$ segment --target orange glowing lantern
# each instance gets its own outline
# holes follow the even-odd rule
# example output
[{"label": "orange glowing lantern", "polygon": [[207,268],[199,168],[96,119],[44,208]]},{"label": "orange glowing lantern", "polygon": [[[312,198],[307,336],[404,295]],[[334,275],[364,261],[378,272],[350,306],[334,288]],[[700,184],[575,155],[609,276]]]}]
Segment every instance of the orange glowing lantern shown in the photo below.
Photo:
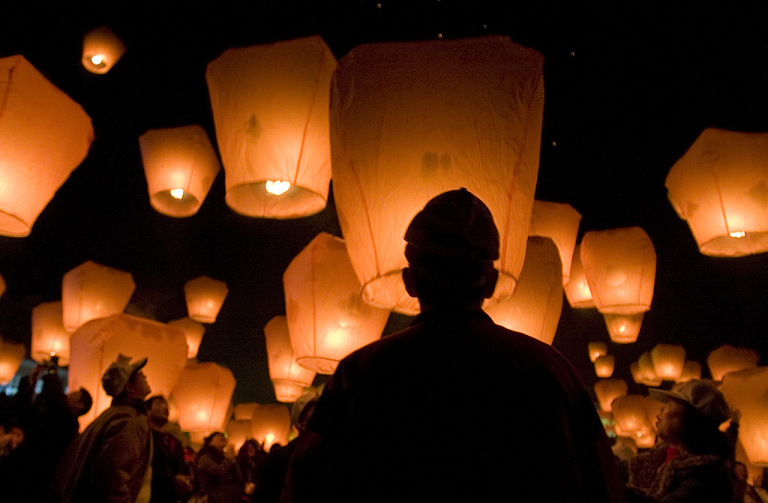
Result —
[{"label": "orange glowing lantern", "polygon": [[335,58],[323,40],[318,36],[243,48],[229,49],[208,65],[206,75],[218,143],[225,172],[226,202],[233,210],[246,216],[276,218],[295,218],[315,214],[326,206],[330,179],[329,102],[331,76],[336,66]]},{"label": "orange glowing lantern", "polygon": [[181,319],[168,322],[168,325],[181,329],[185,333],[188,349],[187,357],[192,359],[196,357],[205,332],[205,327],[201,324],[187,317]]},{"label": "orange glowing lantern", "polygon": [[302,394],[305,387],[311,386],[316,374],[316,372],[303,367],[297,363],[291,343],[286,316],[276,316],[269,321],[264,328],[270,377],[273,383],[277,400],[281,402],[292,402]]},{"label": "orange glowing lantern", "polygon": [[636,342],[640,331],[645,312],[627,315],[623,314],[616,314],[604,313],[603,315],[610,338],[614,343],[627,344]]},{"label": "orange glowing lantern", "polygon": [[291,424],[290,413],[287,407],[281,404],[269,404],[265,405],[260,405],[255,411],[251,423],[253,436],[257,441],[263,445],[265,451],[269,451],[274,444],[287,445],[291,431]]},{"label": "orange glowing lantern", "polygon": [[22,237],[29,235],[35,221],[59,188],[86,156],[94,137],[91,120],[81,107],[50,82],[21,55],[0,58],[0,118],[0,225],[0,234],[5,236]]},{"label": "orange glowing lantern", "polygon": [[125,314],[116,314],[111,316],[90,321],[70,336],[70,361],[68,373],[68,384],[70,389],[77,389],[82,386],[89,391],[93,399],[93,406],[88,414],[80,417],[80,425],[86,425],[110,405],[111,398],[105,394],[101,384],[101,377],[109,365],[116,360],[119,354],[131,356],[135,360],[145,357],[149,360],[143,370],[153,394],[168,396],[182,373],[186,362],[187,349],[185,337],[181,330],[158,322]]},{"label": "orange glowing lantern", "polygon": [[334,200],[353,266],[363,286],[363,298],[369,303],[412,315],[419,311],[418,302],[407,294],[400,274],[405,265],[403,236],[409,223],[430,199],[443,192],[464,187],[487,204],[500,231],[501,255],[495,266],[501,272],[494,299],[511,296],[522,269],[538,171],[544,96],[541,53],[512,43],[507,37],[496,36],[461,40],[369,44],[356,47],[340,61],[334,76],[331,101],[331,135]]},{"label": "orange glowing lantern", "polygon": [[124,53],[126,48],[123,42],[107,27],[98,27],[88,32],[84,37],[83,43],[82,64],[89,71],[96,74],[105,74],[114,66]]},{"label": "orange glowing lantern", "polygon": [[683,368],[683,371],[680,377],[677,381],[679,383],[685,382],[689,380],[696,379],[701,379],[702,367],[700,363],[695,361],[686,361]]},{"label": "orange glowing lantern", "polygon": [[728,373],[757,368],[760,356],[752,349],[748,348],[738,348],[726,344],[716,349],[710,353],[707,359],[707,363],[713,380],[718,381],[722,381],[724,376]]},{"label": "orange glowing lantern", "polygon": [[607,345],[603,342],[589,342],[588,345],[588,352],[590,360],[593,364],[598,357],[603,356],[607,354]]},{"label": "orange glowing lantern", "polygon": [[765,187],[768,182],[768,133],[745,133],[709,128],[704,130],[682,158],[671,168],[665,183],[670,201],[680,217],[687,221],[701,253],[706,255],[736,257],[768,251],[768,210],[765,204]]},{"label": "orange glowing lantern", "polygon": [[16,344],[4,342],[0,338],[0,385],[8,385],[18,371],[24,358],[26,351],[24,344]]},{"label": "orange glowing lantern", "polygon": [[62,283],[62,295],[63,323],[67,331],[73,332],[89,321],[121,313],[128,304],[135,289],[135,285],[132,274],[88,261],[69,271],[64,275]]},{"label": "orange glowing lantern", "polygon": [[605,355],[597,358],[594,363],[595,370],[597,377],[603,378],[607,378],[611,377],[614,371],[615,365],[615,357],[612,355]]},{"label": "orange glowing lantern", "polygon": [[656,373],[656,370],[650,352],[644,352],[639,356],[638,362],[642,379],[642,383],[648,386],[658,386],[663,382]]},{"label": "orange glowing lantern", "polygon": [[650,354],[656,375],[659,379],[676,381],[680,379],[685,365],[685,349],[681,346],[677,345],[663,344],[659,343],[651,350]]},{"label": "orange glowing lantern", "polygon": [[251,420],[238,420],[234,419],[229,421],[225,429],[228,439],[228,444],[233,446],[236,452],[238,452],[245,442],[252,437],[252,429]]},{"label": "orange glowing lantern", "polygon": [[574,308],[594,308],[595,304],[586,276],[585,270],[581,261],[581,245],[576,245],[573,253],[568,283],[564,284],[564,291],[569,304]]},{"label": "orange glowing lantern", "polygon": [[186,283],[184,287],[185,296],[187,305],[188,315],[192,320],[203,323],[214,323],[228,293],[228,288],[224,282],[210,278],[206,276],[201,276]]},{"label": "orange glowing lantern", "polygon": [[768,367],[759,367],[759,368],[729,373],[723,377],[720,389],[724,395],[730,407],[738,409],[742,415],[739,427],[739,437],[750,463],[755,465],[768,466]]},{"label": "orange glowing lantern", "polygon": [[551,238],[557,247],[562,265],[562,285],[569,283],[573,255],[577,237],[581,214],[568,204],[541,201],[535,200],[533,204],[531,221],[529,229],[529,236],[541,236]]},{"label": "orange glowing lantern", "polygon": [[5,293],[6,289],[6,283],[3,277],[1,275],[0,278],[0,297]]},{"label": "orange glowing lantern", "polygon": [[636,442],[647,443],[649,435],[655,437],[654,430],[655,418],[658,414],[661,404],[650,397],[646,397],[638,395],[626,395],[616,398],[612,403],[612,411],[616,425],[616,435],[633,438]]},{"label": "orange glowing lantern", "polygon": [[339,361],[355,350],[380,338],[389,315],[389,311],[366,304],[360,296],[361,287],[350,262],[344,241],[324,232],[317,235],[290,263],[283,276],[287,319],[291,343],[296,361],[301,365],[322,374],[332,374]]},{"label": "orange glowing lantern", "polygon": [[529,237],[524,265],[519,277],[518,286],[513,296],[503,300],[485,309],[494,322],[509,329],[523,333],[552,345],[561,314],[563,301],[562,268],[557,247],[550,238],[536,237]]},{"label": "orange glowing lantern", "polygon": [[69,365],[70,349],[70,334],[63,326],[62,302],[51,302],[40,304],[32,309],[31,326],[32,330],[31,347],[31,358],[40,363],[53,357],[58,357],[58,365],[65,366]]},{"label": "orange glowing lantern", "polygon": [[305,393],[306,387],[293,383],[281,381],[273,381],[272,382],[277,401],[287,403],[295,402],[299,397]]},{"label": "orange glowing lantern", "polygon": [[234,412],[233,410],[235,420],[245,420],[250,421],[252,418],[255,411],[259,406],[259,404],[255,402],[250,402],[248,403],[241,403],[234,406]]},{"label": "orange glowing lantern", "polygon": [[218,159],[204,130],[198,124],[175,128],[151,130],[139,137],[140,149],[152,207],[157,211],[170,217],[187,217],[195,214],[203,203],[220,168]]},{"label": "orange glowing lantern", "polygon": [[185,367],[174,388],[172,394],[179,411],[179,425],[183,431],[222,431],[230,415],[230,402],[236,384],[235,379],[231,371],[214,363],[199,363],[191,359]]},{"label": "orange glowing lantern", "polygon": [[612,410],[612,402],[617,398],[627,394],[628,386],[624,380],[620,379],[601,379],[595,384],[594,388],[595,394],[602,410],[608,412]]}]

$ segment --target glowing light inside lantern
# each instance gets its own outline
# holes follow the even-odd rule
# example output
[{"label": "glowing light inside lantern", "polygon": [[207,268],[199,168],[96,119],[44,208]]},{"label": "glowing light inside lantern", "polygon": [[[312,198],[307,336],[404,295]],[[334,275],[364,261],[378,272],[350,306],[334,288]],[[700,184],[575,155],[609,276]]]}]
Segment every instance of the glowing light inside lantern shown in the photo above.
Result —
[{"label": "glowing light inside lantern", "polygon": [[198,411],[197,416],[198,420],[203,421],[207,420],[208,419],[208,415],[206,411],[204,410],[200,410],[202,411]]},{"label": "glowing light inside lantern", "polygon": [[273,444],[275,439],[275,435],[272,433],[268,433],[265,437],[265,445],[271,445]]},{"label": "glowing light inside lantern", "polygon": [[50,354],[51,358],[52,357],[56,356],[56,352],[55,351],[51,351]]},{"label": "glowing light inside lantern", "polygon": [[619,328],[619,332],[622,333],[626,330],[626,325],[622,324]]},{"label": "glowing light inside lantern", "polygon": [[747,232],[743,231],[733,231],[735,232],[730,232],[729,235],[734,238],[741,238],[745,236]]},{"label": "glowing light inside lantern", "polygon": [[266,191],[274,195],[280,195],[284,193],[291,187],[291,183],[286,181],[278,180],[266,180]]},{"label": "glowing light inside lantern", "polygon": [[97,54],[91,57],[91,61],[94,65],[98,65],[102,64],[104,57],[103,59],[103,55],[99,54]]},{"label": "glowing light inside lantern", "polygon": [[183,198],[184,194],[184,189],[180,188],[175,188],[170,190],[170,195],[175,199],[180,200]]}]

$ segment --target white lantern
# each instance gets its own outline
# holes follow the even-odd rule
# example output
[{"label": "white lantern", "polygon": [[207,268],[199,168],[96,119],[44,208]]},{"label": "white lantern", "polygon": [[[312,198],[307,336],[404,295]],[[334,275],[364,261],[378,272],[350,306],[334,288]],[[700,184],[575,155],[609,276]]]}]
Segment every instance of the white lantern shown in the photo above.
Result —
[{"label": "white lantern", "polygon": [[723,377],[720,389],[724,395],[729,406],[739,410],[742,415],[739,426],[739,438],[751,464],[763,466],[768,466],[768,367],[759,367],[759,368],[729,373]]},{"label": "white lantern", "polygon": [[574,252],[572,258],[569,279],[568,283],[564,285],[564,290],[569,304],[574,308],[594,308],[595,304],[581,259],[581,245],[575,245]]},{"label": "white lantern", "polygon": [[567,204],[535,200],[533,204],[531,221],[529,231],[529,236],[539,236],[548,237],[553,240],[559,252],[562,265],[562,284],[566,285],[569,281],[573,255],[577,237],[579,225],[582,217],[573,207]]},{"label": "white lantern", "polygon": [[676,381],[681,377],[685,363],[685,350],[681,345],[660,344],[655,346],[650,353],[653,364],[657,377],[663,380],[669,380]]},{"label": "white lantern", "polygon": [[727,373],[757,368],[760,356],[752,348],[742,348],[731,346],[726,344],[714,350],[708,356],[707,361],[713,381],[722,381],[724,377]]},{"label": "white lantern", "polygon": [[202,324],[195,321],[190,318],[186,317],[181,319],[168,322],[168,325],[181,329],[185,333],[188,349],[187,357],[192,359],[196,357],[205,332],[205,328]]},{"label": "white lantern", "polygon": [[224,282],[210,278],[206,276],[202,276],[189,281],[184,285],[184,290],[189,318],[202,323],[214,323],[228,293],[228,288]]},{"label": "white lantern", "polygon": [[185,368],[172,392],[173,397],[179,410],[179,424],[183,431],[222,431],[230,416],[230,404],[235,385],[235,379],[231,371],[215,363],[199,363],[191,359]]},{"label": "white lantern", "polygon": [[603,378],[607,378],[611,377],[614,371],[615,365],[615,357],[612,355],[605,355],[597,358],[594,363],[595,370],[597,377]]},{"label": "white lantern", "polygon": [[609,412],[612,410],[612,402],[617,398],[627,394],[628,387],[626,382],[621,379],[601,379],[595,384],[594,388],[595,394],[602,410]]},{"label": "white lantern", "polygon": [[62,295],[63,323],[67,331],[73,332],[89,321],[122,313],[129,302],[135,289],[135,285],[132,274],[88,261],[67,272],[64,276],[62,282]]},{"label": "white lantern", "polygon": [[83,42],[82,63],[85,68],[92,73],[101,74],[107,73],[117,62],[122,56],[126,49],[124,44],[108,27],[98,27],[88,32],[84,37]]},{"label": "white lantern", "polygon": [[611,341],[622,344],[634,343],[638,338],[645,312],[641,312],[634,314],[618,314],[604,313],[603,316]]},{"label": "white lantern", "polygon": [[63,325],[63,311],[61,302],[50,302],[40,304],[32,309],[32,318],[31,322],[32,330],[32,348],[31,355],[32,359],[40,363],[53,357],[58,357],[58,365],[63,366],[69,365],[70,351],[70,334]]},{"label": "white lantern", "polygon": [[603,342],[588,342],[588,352],[590,360],[593,364],[598,357],[603,356],[607,354],[607,345]]}]

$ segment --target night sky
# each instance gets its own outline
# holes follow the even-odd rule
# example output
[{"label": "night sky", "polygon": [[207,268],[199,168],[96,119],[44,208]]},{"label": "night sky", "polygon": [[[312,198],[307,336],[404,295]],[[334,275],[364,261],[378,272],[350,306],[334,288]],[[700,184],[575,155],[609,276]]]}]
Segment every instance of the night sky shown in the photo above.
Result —
[{"label": "night sky", "polygon": [[[628,366],[658,342],[684,345],[690,358],[704,364],[708,353],[723,344],[751,347],[768,356],[765,295],[768,290],[768,254],[728,259],[701,256],[686,223],[678,218],[667,199],[664,181],[668,170],[706,127],[768,132],[768,7],[755,3],[709,2],[692,9],[670,2],[499,2],[442,0],[338,0],[325,2],[255,1],[248,8],[225,2],[152,2],[131,2],[128,9],[109,2],[22,2],[0,5],[0,57],[21,54],[58,87],[83,106],[93,121],[95,140],[85,161],[76,169],[38,219],[29,238],[0,237],[0,272],[9,287],[0,300],[0,334],[6,341],[30,343],[30,310],[39,303],[60,300],[63,273],[89,260],[131,273],[137,286],[127,312],[165,322],[186,316],[183,285],[201,274],[225,281],[230,291],[216,322],[208,326],[198,357],[230,368],[238,381],[233,402],[275,402],[266,364],[263,327],[273,316],[285,314],[281,276],[288,264],[321,230],[342,237],[332,199],[320,214],[295,220],[254,219],[237,214],[224,204],[224,171],[220,172],[199,213],[181,220],[159,214],[150,207],[137,138],[150,129],[200,124],[217,148],[205,76],[206,65],[226,49],[320,34],[338,59],[362,43],[508,34],[514,42],[539,50],[545,56],[545,108],[537,199],[568,203],[582,214],[579,240],[585,231],[640,225],[651,237],[658,257],[654,303],[645,317],[637,344],[608,344],[617,361],[615,376],[627,379],[631,391],[644,393],[644,387],[633,385]],[[590,340],[610,341],[601,315],[594,310],[574,310],[565,302],[554,345],[573,362],[589,387],[597,380],[585,348]],[[105,75],[90,74],[80,64],[82,35],[96,26],[109,26],[129,48],[114,68]],[[385,334],[407,325],[407,316],[392,315]]]}]

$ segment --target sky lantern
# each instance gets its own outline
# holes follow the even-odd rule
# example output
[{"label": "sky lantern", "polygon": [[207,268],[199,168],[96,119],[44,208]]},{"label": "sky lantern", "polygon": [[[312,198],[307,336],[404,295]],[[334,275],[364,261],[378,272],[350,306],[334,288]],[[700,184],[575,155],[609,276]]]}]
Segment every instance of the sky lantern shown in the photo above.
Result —
[{"label": "sky lantern", "polygon": [[70,340],[71,334],[64,328],[62,304],[60,301],[40,304],[32,309],[31,322],[32,335],[31,340],[31,358],[39,363],[58,356],[58,365],[65,366],[69,365],[70,351]]},{"label": "sky lantern", "polygon": [[251,420],[255,411],[258,408],[259,404],[255,402],[250,402],[248,403],[242,403],[235,405],[233,411],[234,419],[239,420]]},{"label": "sky lantern", "polygon": [[1,275],[0,277],[0,297],[5,293],[7,285],[3,277]]},{"label": "sky lantern", "polygon": [[0,235],[15,237],[24,237],[30,234],[34,222],[72,172],[86,157],[94,137],[94,133],[90,118],[80,106],[50,82],[21,55],[0,58],[0,118],[0,225]]},{"label": "sky lantern", "polygon": [[590,361],[594,363],[597,358],[607,354],[607,346],[605,342],[589,342],[587,346]]},{"label": "sky lantern", "polygon": [[225,431],[227,435],[228,443],[234,447],[235,452],[239,452],[240,449],[248,439],[253,438],[251,420],[240,420],[232,419],[227,424]]},{"label": "sky lantern", "polygon": [[107,27],[98,27],[85,34],[83,41],[82,65],[89,71],[96,74],[105,74],[114,66],[124,53],[126,48],[123,42]]},{"label": "sky lantern", "polygon": [[214,180],[220,169],[218,158],[204,130],[198,124],[183,127],[149,130],[139,138],[140,150],[149,192],[150,204],[158,212],[171,217],[187,217],[196,214],[209,191]]},{"label": "sky lantern", "polygon": [[595,370],[597,377],[603,378],[607,378],[611,377],[614,371],[615,365],[615,357],[612,355],[604,355],[597,358],[594,363]]},{"label": "sky lantern", "polygon": [[283,276],[287,321],[291,343],[296,361],[301,365],[322,374],[332,374],[340,360],[355,350],[380,338],[389,316],[389,310],[372,306],[364,302],[360,295],[361,286],[352,268],[344,241],[322,231],[290,263]]},{"label": "sky lantern", "polygon": [[665,183],[670,201],[679,216],[687,222],[702,254],[721,257],[736,257],[768,251],[768,208],[765,203],[768,174],[768,133],[746,133],[706,128],[681,159],[672,166]]},{"label": "sky lantern", "polygon": [[768,367],[761,367],[737,372],[729,373],[723,377],[720,389],[723,393],[730,407],[737,409],[742,413],[739,428],[739,438],[751,464],[763,466],[768,466]]},{"label": "sky lantern", "polygon": [[523,265],[538,170],[544,97],[541,53],[512,43],[507,36],[493,36],[471,39],[367,44],[356,47],[340,61],[333,78],[330,118],[334,200],[351,261],[363,287],[364,301],[410,315],[419,312],[418,302],[406,294],[400,271],[406,266],[403,237],[408,224],[430,199],[441,193],[464,187],[487,204],[499,229],[501,241],[500,259],[495,264],[500,273],[494,300],[512,295]]},{"label": "sky lantern", "polygon": [[224,282],[210,278],[206,276],[202,276],[185,283],[184,290],[187,305],[188,315],[192,320],[202,323],[214,323],[227,295],[229,290]]},{"label": "sky lantern", "polygon": [[264,326],[270,379],[272,380],[278,401],[283,402],[292,402],[302,394],[305,387],[311,386],[317,373],[298,364],[291,343],[286,316],[275,316]]},{"label": "sky lantern", "polygon": [[644,352],[639,356],[638,362],[643,383],[648,386],[659,386],[662,382],[662,381],[657,374],[650,352]]},{"label": "sky lantern", "polygon": [[265,405],[260,405],[255,411],[251,422],[253,438],[263,445],[264,451],[269,451],[274,444],[287,445],[291,431],[291,422],[290,413],[287,407],[282,404],[267,404]]},{"label": "sky lantern", "polygon": [[595,394],[602,410],[610,412],[612,410],[611,403],[617,398],[627,394],[628,386],[624,380],[620,379],[601,379],[595,384],[594,388]]},{"label": "sky lantern", "polygon": [[88,261],[69,271],[63,276],[62,291],[63,324],[67,331],[73,332],[90,320],[106,317],[115,314],[122,313],[129,302],[135,289],[135,285],[132,274]]},{"label": "sky lantern", "polygon": [[626,395],[615,398],[612,404],[612,411],[616,425],[616,435],[629,437],[633,438],[636,442],[640,441],[646,445],[648,435],[654,435],[654,427],[661,403],[650,397],[635,395]]},{"label": "sky lantern", "polygon": [[194,360],[189,360],[172,392],[173,397],[179,410],[179,425],[183,431],[222,431],[230,415],[230,402],[236,384],[235,379],[231,371],[213,362],[199,363]]},{"label": "sky lantern", "polygon": [[24,345],[5,342],[0,339],[0,386],[9,384],[19,369],[26,353],[26,349]]},{"label": "sky lantern", "polygon": [[225,174],[227,205],[238,213],[249,216],[285,219],[308,216],[317,213],[326,206],[331,175],[329,128],[329,100],[331,76],[336,66],[336,59],[321,37],[313,37],[227,50],[208,65],[206,75],[216,134]]},{"label": "sky lantern", "polygon": [[760,356],[752,348],[739,348],[726,344],[712,351],[707,358],[707,363],[713,380],[718,381],[722,381],[724,376],[728,373],[737,371],[757,368]]},{"label": "sky lantern", "polygon": [[562,285],[569,283],[572,260],[578,232],[579,224],[582,218],[581,214],[568,204],[535,200],[533,204],[531,221],[529,229],[529,236],[538,236],[549,237],[556,244],[562,264]]},{"label": "sky lantern", "polygon": [[623,344],[634,343],[638,338],[645,312],[641,312],[634,314],[618,314],[604,313],[603,316],[611,341]]},{"label": "sky lantern", "polygon": [[517,289],[514,295],[484,309],[494,322],[512,330],[523,333],[552,345],[561,314],[563,301],[562,268],[556,244],[549,238],[541,237],[529,237],[524,265],[519,277]]},{"label": "sky lantern", "polygon": [[168,396],[182,373],[186,362],[187,349],[185,337],[182,331],[166,324],[122,313],[90,321],[78,329],[70,338],[70,362],[68,372],[68,385],[70,389],[86,388],[93,397],[93,406],[87,415],[81,416],[80,421],[81,426],[86,425],[108,407],[112,399],[104,393],[101,383],[101,376],[110,364],[116,360],[119,354],[130,356],[133,361],[145,357],[149,360],[143,370],[153,394]]},{"label": "sky lantern", "polygon": [[564,290],[567,299],[572,308],[594,308],[595,304],[586,276],[585,270],[581,261],[581,245],[576,245],[573,253],[568,283],[564,284]]},{"label": "sky lantern", "polygon": [[195,321],[188,317],[168,322],[168,325],[181,329],[185,335],[188,349],[187,358],[194,358],[196,357],[205,332],[205,328],[202,324]]},{"label": "sky lantern", "polygon": [[688,360],[684,364],[683,370],[680,376],[676,382],[680,383],[685,382],[692,379],[701,379],[702,367],[700,363],[696,361]]},{"label": "sky lantern", "polygon": [[656,374],[659,379],[666,380],[676,381],[681,377],[685,363],[685,350],[682,346],[658,343],[651,351],[650,354]]},{"label": "sky lantern", "polygon": [[291,403],[296,401],[299,397],[305,393],[306,387],[289,382],[272,380],[274,390],[277,401],[285,403]]}]

